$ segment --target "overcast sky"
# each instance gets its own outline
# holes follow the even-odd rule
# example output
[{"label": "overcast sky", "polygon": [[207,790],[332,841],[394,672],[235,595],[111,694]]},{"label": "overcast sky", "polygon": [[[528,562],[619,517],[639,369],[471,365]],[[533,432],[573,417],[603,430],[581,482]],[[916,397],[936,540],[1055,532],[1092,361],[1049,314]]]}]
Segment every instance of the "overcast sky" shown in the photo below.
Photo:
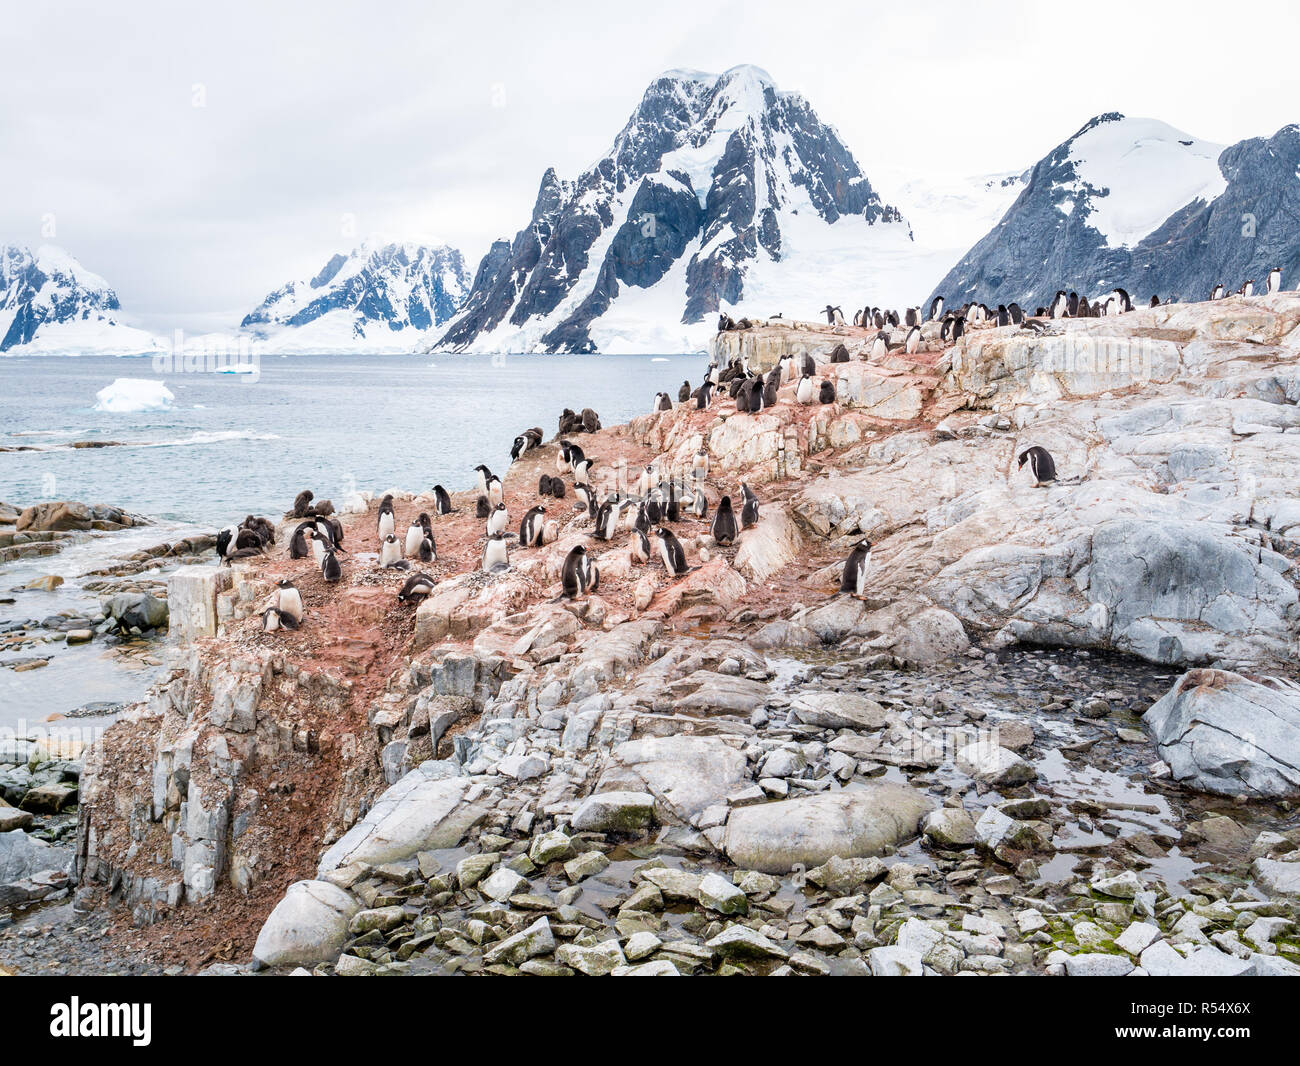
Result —
[{"label": "overcast sky", "polygon": [[718,71],[746,62],[766,69],[782,89],[798,89],[841,134],[868,174],[903,171],[919,176],[1004,172],[1030,164],[1103,110],[1156,118],[1225,145],[1300,120],[1295,76],[1285,55],[1300,29],[1300,7],[1233,9],[1220,3],[846,3],[782,2],[524,3],[351,2],[178,4],[173,0],[118,4],[48,2],[6,5],[0,29],[4,70],[0,117],[0,242],[60,245],[116,287],[129,318],[151,328],[226,329],[285,280],[312,275],[330,255],[372,235],[452,243],[465,253],[471,272],[493,237],[512,236],[527,219],[544,168],[572,176],[603,155],[651,78],[670,67]]}]

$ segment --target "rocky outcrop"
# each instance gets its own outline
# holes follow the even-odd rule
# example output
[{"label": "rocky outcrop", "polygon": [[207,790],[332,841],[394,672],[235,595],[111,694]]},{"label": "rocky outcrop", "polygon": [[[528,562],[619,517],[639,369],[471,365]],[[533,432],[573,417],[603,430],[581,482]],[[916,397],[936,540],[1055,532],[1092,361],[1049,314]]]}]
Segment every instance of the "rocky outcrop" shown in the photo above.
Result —
[{"label": "rocky outcrop", "polygon": [[1155,742],[1161,758],[1169,764],[1173,779],[1198,790],[1233,796],[1241,795],[1291,799],[1300,794],[1300,690],[1288,682],[1258,683],[1231,672],[1196,669],[1185,674],[1143,717],[1143,724]]},{"label": "rocky outcrop", "polygon": [[144,519],[127,513],[119,508],[101,504],[90,505],[78,502],[60,501],[33,505],[23,509],[17,518],[15,527],[18,532],[79,531],[117,531],[145,523]]}]

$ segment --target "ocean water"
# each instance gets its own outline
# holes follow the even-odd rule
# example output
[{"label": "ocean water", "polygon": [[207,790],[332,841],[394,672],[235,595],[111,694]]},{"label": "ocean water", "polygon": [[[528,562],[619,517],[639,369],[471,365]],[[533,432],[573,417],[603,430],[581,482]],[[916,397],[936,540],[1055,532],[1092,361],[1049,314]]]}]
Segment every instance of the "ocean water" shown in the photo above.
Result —
[{"label": "ocean water", "polygon": [[[305,356],[262,358],[256,382],[245,375],[216,372],[155,374],[151,359],[96,357],[0,358],[0,447],[37,450],[0,452],[0,500],[21,506],[54,498],[113,504],[154,519],[155,524],[119,533],[79,535],[58,555],[22,559],[0,566],[0,631],[62,612],[92,613],[101,597],[83,586],[84,574],[137,550],[199,531],[211,532],[252,512],[278,519],[304,487],[339,504],[349,490],[427,489],[440,482],[453,491],[473,486],[476,463],[504,473],[514,436],[535,425],[551,438],[561,409],[593,407],[607,426],[651,410],[656,391],[676,392],[684,378],[699,382],[708,364],[705,356]],[[141,697],[157,671],[96,641],[86,645],[0,650],[0,661],[48,654],[49,666],[20,673],[0,666],[0,741],[8,733],[90,739],[112,716],[79,716],[88,702],[129,702]],[[162,380],[174,398],[168,410],[96,411],[96,394],[119,378]],[[25,590],[25,583],[51,573],[66,579],[56,591]],[[118,440],[123,446],[73,449],[71,441]]]},{"label": "ocean water", "polygon": [[[470,487],[479,462],[503,472],[514,437],[528,427],[539,426],[550,439],[562,408],[595,408],[606,427],[651,410],[656,391],[676,393],[683,379],[699,382],[708,363],[704,355],[630,356],[419,356],[263,356],[257,376],[211,372],[156,374],[149,358],[80,357],[0,358],[0,447],[30,446],[39,451],[0,452],[0,500],[23,505],[54,498],[108,503],[159,519],[218,528],[251,512],[279,516],[304,487],[337,504],[348,491],[422,490],[440,482],[453,491]],[[175,397],[169,409],[113,413],[95,410],[97,392],[119,378],[162,380]],[[69,442],[93,439],[120,441],[127,446],[71,450]]]}]

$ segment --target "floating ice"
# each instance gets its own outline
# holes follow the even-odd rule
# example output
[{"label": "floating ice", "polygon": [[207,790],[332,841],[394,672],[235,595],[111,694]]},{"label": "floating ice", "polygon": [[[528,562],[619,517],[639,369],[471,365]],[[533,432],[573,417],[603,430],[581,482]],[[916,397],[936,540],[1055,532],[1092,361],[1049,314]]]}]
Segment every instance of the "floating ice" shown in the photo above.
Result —
[{"label": "floating ice", "polygon": [[175,397],[162,381],[132,378],[118,378],[112,384],[98,391],[94,410],[112,413],[129,413],[152,410],[169,410]]}]

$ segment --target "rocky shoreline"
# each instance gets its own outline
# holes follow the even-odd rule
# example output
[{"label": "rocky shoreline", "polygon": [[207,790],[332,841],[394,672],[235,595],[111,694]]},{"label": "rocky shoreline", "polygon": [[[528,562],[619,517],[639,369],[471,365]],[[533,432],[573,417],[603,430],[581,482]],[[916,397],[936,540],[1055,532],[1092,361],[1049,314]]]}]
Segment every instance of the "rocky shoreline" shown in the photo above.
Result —
[{"label": "rocky shoreline", "polygon": [[[718,336],[715,354],[766,366],[798,346],[836,383],[836,404],[801,406],[790,395],[757,416],[679,406],[582,439],[612,491],[627,491],[647,463],[666,477],[708,454],[710,503],[745,481],[760,495],[761,519],[731,547],[712,544],[706,522],[679,524],[692,572],[676,579],[592,538],[590,520],[556,502],[557,539],[537,549],[512,548],[510,570],[484,575],[473,493],[435,521],[437,588],[417,609],[395,602],[405,574],[377,568],[373,500],[344,517],[350,553],[337,587],[278,547],[264,560],[177,570],[167,588],[174,648],[151,699],[123,715],[86,754],[73,868],[77,907],[113,907],[168,964],[206,972],[646,974],[785,973],[1300,974],[1300,776],[1300,701],[1291,682],[1300,614],[1297,475],[1300,471],[1300,297],[1283,294],[1051,324],[1045,334],[975,328],[951,348],[927,325],[922,351],[871,359],[864,330],[769,323]],[[539,474],[555,471],[555,442],[524,454],[503,479],[512,521],[534,504]],[[555,603],[561,560],[580,541],[599,553],[599,593]],[[300,631],[262,632],[259,607],[281,575],[294,579],[306,608]],[[864,600],[834,593],[849,545],[871,539],[874,566]],[[1051,449],[1062,478],[1042,489],[1016,479],[1014,457],[1030,443]],[[432,506],[428,496],[394,493],[398,529]]]}]

